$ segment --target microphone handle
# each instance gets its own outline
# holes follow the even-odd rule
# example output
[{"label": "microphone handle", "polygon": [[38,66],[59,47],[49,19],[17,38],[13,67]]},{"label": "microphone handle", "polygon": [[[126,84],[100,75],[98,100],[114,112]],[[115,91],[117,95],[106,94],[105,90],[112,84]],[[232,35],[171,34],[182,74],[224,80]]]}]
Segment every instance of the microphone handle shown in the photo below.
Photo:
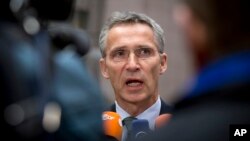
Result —
[{"label": "microphone handle", "polygon": [[117,139],[111,136],[107,135],[105,135],[105,141],[119,141]]}]

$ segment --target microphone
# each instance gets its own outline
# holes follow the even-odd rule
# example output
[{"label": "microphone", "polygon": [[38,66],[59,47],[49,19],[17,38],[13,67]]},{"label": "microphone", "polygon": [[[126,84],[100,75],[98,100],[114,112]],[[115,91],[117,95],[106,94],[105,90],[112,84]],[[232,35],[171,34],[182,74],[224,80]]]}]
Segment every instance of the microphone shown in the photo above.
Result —
[{"label": "microphone", "polygon": [[132,136],[132,139],[138,139],[142,138],[150,133],[151,131],[149,127],[149,122],[147,120],[143,119],[140,119],[132,121],[132,130],[131,128],[132,132],[131,130],[132,134],[131,132]]},{"label": "microphone", "polygon": [[159,116],[158,116],[155,121],[155,129],[158,129],[167,124],[167,123],[171,118],[172,115],[170,114],[163,114]]},{"label": "microphone", "polygon": [[89,50],[90,46],[90,39],[88,35],[84,30],[77,28],[75,28],[70,25],[62,23],[58,23],[53,25],[53,24],[48,27],[48,31],[52,39],[52,42],[57,48],[62,49],[68,45],[73,44],[78,54],[82,56],[86,54]]},{"label": "microphone", "polygon": [[122,136],[122,128],[121,119],[120,115],[114,112],[108,111],[104,111],[106,112],[103,112],[102,118],[103,120],[104,132],[107,138],[110,140],[120,141]]},{"label": "microphone", "polygon": [[[41,19],[46,20],[54,20],[59,21],[66,20],[72,17],[73,15],[75,3],[75,0],[29,0],[29,5],[30,5],[36,10],[37,14]],[[53,10],[56,8],[58,10]]]}]

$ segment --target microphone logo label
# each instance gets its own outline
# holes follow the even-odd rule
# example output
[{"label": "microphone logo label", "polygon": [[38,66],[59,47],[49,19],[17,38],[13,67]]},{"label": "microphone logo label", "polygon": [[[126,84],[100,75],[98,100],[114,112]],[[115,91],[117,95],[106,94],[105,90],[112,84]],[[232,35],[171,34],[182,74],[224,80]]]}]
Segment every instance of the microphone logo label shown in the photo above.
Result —
[{"label": "microphone logo label", "polygon": [[143,131],[138,132],[135,136],[135,138],[137,138],[138,139],[143,137],[147,135],[147,133]]},{"label": "microphone logo label", "polygon": [[107,114],[103,114],[102,117],[103,120],[113,120],[115,118]]}]

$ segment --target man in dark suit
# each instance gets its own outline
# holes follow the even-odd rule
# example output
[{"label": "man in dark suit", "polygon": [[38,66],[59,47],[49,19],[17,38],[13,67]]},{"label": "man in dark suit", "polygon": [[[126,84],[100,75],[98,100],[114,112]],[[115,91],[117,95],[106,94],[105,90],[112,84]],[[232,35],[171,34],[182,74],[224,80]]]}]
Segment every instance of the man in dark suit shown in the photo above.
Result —
[{"label": "man in dark suit", "polygon": [[250,23],[249,0],[183,0],[176,8],[174,12],[174,16],[177,23],[184,32],[190,47],[191,47],[197,64],[198,72],[196,76],[190,81],[189,86],[184,93],[184,98],[177,103],[171,119],[165,127],[150,138],[145,139],[142,141],[185,141],[212,141],[245,140],[244,136],[234,136],[236,125],[239,130],[244,129],[249,131],[250,117],[250,40]]},{"label": "man in dark suit", "polygon": [[150,128],[154,130],[155,120],[160,114],[166,113],[170,113],[170,106],[163,102],[159,96],[158,85],[159,76],[165,72],[167,68],[167,56],[164,52],[164,36],[162,28],[151,18],[143,14],[132,12],[115,12],[103,27],[100,34],[99,43],[102,56],[100,60],[100,66],[102,74],[105,78],[110,80],[115,92],[115,103],[111,108],[111,110],[116,112],[120,115],[122,120],[128,117],[133,117],[139,119],[144,119],[148,120]]}]

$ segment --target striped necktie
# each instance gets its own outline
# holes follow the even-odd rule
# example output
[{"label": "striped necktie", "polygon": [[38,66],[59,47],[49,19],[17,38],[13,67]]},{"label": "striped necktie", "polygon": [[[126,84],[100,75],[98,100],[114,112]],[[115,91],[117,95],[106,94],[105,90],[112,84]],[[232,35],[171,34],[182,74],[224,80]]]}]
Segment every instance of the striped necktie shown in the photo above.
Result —
[{"label": "striped necktie", "polygon": [[126,117],[126,118],[122,120],[123,127],[124,126],[125,126],[127,130],[127,136],[125,140],[126,141],[130,141],[132,138],[132,124],[133,120],[134,120],[138,119],[134,117]]}]

